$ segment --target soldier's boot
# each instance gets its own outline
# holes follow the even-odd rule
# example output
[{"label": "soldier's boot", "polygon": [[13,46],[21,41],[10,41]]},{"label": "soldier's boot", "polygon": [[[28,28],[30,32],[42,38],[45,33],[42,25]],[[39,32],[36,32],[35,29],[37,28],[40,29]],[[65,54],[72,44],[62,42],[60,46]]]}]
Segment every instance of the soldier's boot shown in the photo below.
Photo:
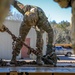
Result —
[{"label": "soldier's boot", "polygon": [[58,58],[55,52],[52,52],[50,55],[51,60],[52,59],[54,67],[55,66],[56,66]]},{"label": "soldier's boot", "polygon": [[43,61],[41,59],[41,55],[39,55],[41,54],[37,55],[36,62],[38,65],[43,65]]},{"label": "soldier's boot", "polygon": [[15,63],[14,64],[17,62],[16,57],[19,55],[20,51],[18,48],[15,48],[12,53],[12,56],[11,63]]},{"label": "soldier's boot", "polygon": [[16,62],[16,55],[13,55],[11,60],[11,64],[15,64]]},{"label": "soldier's boot", "polygon": [[53,62],[50,58],[49,60],[47,55],[44,55],[42,58],[42,60],[44,63],[45,64],[53,65]]},{"label": "soldier's boot", "polygon": [[51,60],[52,60],[54,65],[58,64],[57,63],[57,56],[54,49],[52,45],[47,45],[47,48],[46,57],[47,55],[50,56]]},{"label": "soldier's boot", "polygon": [[57,62],[57,56],[55,59],[55,54],[52,54],[52,56],[48,55],[46,55],[42,57],[42,62],[43,60],[44,64],[56,66]]}]

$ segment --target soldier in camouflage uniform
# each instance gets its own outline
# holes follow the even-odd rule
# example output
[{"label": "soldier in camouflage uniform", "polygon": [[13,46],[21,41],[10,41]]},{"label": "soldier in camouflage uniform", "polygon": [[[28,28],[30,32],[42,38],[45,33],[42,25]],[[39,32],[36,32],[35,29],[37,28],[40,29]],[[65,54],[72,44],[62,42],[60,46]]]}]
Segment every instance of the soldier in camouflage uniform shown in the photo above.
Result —
[{"label": "soldier in camouflage uniform", "polygon": [[[48,21],[48,20],[45,14],[41,8],[34,6],[30,5],[26,5],[24,6],[23,4],[16,0],[14,0],[14,4],[13,5],[19,12],[23,14],[24,17],[20,28],[20,30],[19,34],[20,32],[19,36],[21,37],[22,41],[24,41],[28,33],[32,26],[37,26],[40,30],[41,32],[41,29],[47,32],[48,34],[48,41],[46,54],[48,55],[52,53],[54,56],[53,60],[54,59],[56,59],[56,54],[55,53],[53,54],[52,46],[53,40],[53,30],[49,22]],[[16,61],[16,55],[17,57],[20,52],[20,48],[21,49],[23,44],[19,42],[17,42],[13,51],[12,61],[11,59],[12,63],[14,61]],[[39,44],[43,44],[39,41],[42,41],[41,36],[42,38],[42,34],[38,32],[37,31],[38,36],[36,37],[40,39],[39,40],[37,39],[38,40],[37,45],[38,48],[36,49],[42,50],[42,45]],[[40,57],[42,53],[40,53],[37,58],[39,58],[40,60],[36,63],[42,63],[40,62],[41,60]],[[56,64],[56,61],[58,60],[52,62]],[[38,37],[39,36],[41,37]],[[39,42],[41,43],[38,43]]]},{"label": "soldier in camouflage uniform", "polygon": [[63,8],[73,7],[72,8],[72,46],[75,54],[75,0],[53,0],[56,2]]}]

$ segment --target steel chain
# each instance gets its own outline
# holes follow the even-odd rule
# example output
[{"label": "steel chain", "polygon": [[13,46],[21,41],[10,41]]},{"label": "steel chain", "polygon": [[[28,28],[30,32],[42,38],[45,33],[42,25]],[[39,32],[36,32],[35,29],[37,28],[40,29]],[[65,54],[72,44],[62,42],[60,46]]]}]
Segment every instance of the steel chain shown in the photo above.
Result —
[{"label": "steel chain", "polygon": [[21,37],[18,38],[13,34],[12,33],[5,25],[5,28],[6,32],[12,36],[13,42],[12,43],[13,47],[12,47],[14,50],[16,42],[19,42],[24,44],[24,46],[26,46],[30,51],[36,55],[37,55],[41,52],[36,50],[35,50],[24,43],[23,43],[22,39],[19,38]]}]

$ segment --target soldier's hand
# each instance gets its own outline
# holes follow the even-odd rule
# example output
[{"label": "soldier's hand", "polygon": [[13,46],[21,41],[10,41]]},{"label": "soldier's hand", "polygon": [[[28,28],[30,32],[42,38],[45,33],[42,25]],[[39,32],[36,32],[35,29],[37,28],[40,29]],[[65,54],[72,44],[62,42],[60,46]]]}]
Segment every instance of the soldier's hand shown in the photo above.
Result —
[{"label": "soldier's hand", "polygon": [[3,25],[1,29],[0,28],[0,32],[5,32],[6,30],[5,26]]}]

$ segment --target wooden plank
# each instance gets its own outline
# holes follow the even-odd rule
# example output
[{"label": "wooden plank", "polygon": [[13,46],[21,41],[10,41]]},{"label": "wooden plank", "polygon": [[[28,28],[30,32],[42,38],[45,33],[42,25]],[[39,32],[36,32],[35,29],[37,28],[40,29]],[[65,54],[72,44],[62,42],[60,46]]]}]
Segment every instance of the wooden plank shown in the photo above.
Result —
[{"label": "wooden plank", "polygon": [[75,75],[75,73],[54,73],[54,75]]},{"label": "wooden plank", "polygon": [[23,75],[26,75],[24,72]]},{"label": "wooden plank", "polygon": [[0,75],[7,75],[7,73],[0,73]]},{"label": "wooden plank", "polygon": [[46,73],[42,72],[36,72],[34,73],[29,73],[29,75],[52,75],[52,73],[48,73],[44,72]]},{"label": "wooden plank", "polygon": [[10,75],[18,75],[18,74],[15,70],[14,72],[10,72]]}]

